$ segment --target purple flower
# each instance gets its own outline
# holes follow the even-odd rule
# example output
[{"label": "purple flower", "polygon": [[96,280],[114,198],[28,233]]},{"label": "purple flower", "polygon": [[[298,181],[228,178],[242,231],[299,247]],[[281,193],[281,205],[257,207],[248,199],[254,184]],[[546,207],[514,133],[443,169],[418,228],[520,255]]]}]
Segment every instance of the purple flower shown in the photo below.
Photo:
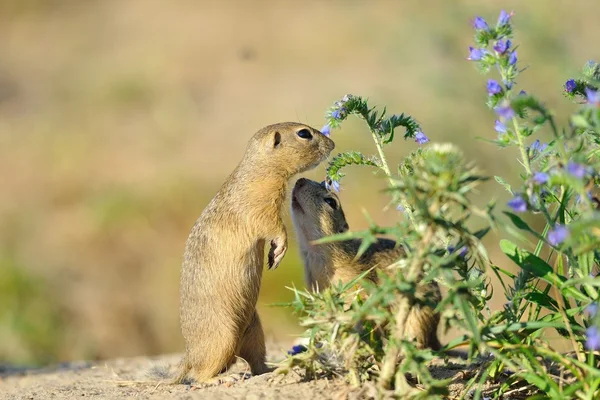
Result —
[{"label": "purple flower", "polygon": [[588,103],[596,106],[600,106],[600,94],[596,91],[586,87],[585,90],[587,101]]},{"label": "purple flower", "polygon": [[521,90],[518,95],[527,95],[526,91],[522,90]]},{"label": "purple flower", "polygon": [[467,60],[474,61],[478,61],[482,59],[485,54],[485,50],[471,47],[469,47],[470,54]]},{"label": "purple flower", "polygon": [[586,169],[584,165],[576,163],[570,160],[567,166],[567,172],[575,177],[580,179],[584,177],[586,172]]},{"label": "purple flower", "polygon": [[325,187],[327,190],[332,191],[332,189],[339,193],[340,189],[340,185],[338,181],[328,179],[328,180],[325,181]]},{"label": "purple flower", "polygon": [[476,16],[473,22],[473,27],[478,30],[486,30],[486,32],[489,28],[487,23],[484,18],[480,17],[481,16]]},{"label": "purple flower", "polygon": [[507,41],[501,40],[497,41],[495,45],[493,46],[494,50],[500,54],[504,54],[511,46],[512,43],[510,39],[506,40]]},{"label": "purple flower", "polygon": [[577,85],[574,79],[570,79],[566,81],[565,85],[565,89],[568,93],[572,93],[575,89]]},{"label": "purple flower", "polygon": [[505,11],[506,10],[501,10],[497,23],[497,26],[500,27],[508,24],[513,14],[513,12],[510,13],[510,14]]},{"label": "purple flower", "polygon": [[424,132],[418,131],[415,136],[415,141],[419,144],[423,144],[429,142],[429,138],[423,133]]},{"label": "purple flower", "polygon": [[494,95],[502,92],[502,89],[499,83],[496,81],[492,79],[489,79],[487,84],[487,88],[489,95]]},{"label": "purple flower", "polygon": [[506,204],[516,212],[525,212],[527,209],[527,204],[525,200],[523,199],[521,195],[517,195]]},{"label": "purple flower", "polygon": [[329,137],[331,132],[331,128],[329,124],[327,124],[322,127],[324,128],[321,128],[321,133],[326,136]]},{"label": "purple flower", "polygon": [[549,146],[545,143],[543,144],[539,142],[541,141],[537,140],[529,147],[531,151],[538,152],[543,152]]},{"label": "purple flower", "polygon": [[396,208],[396,210],[401,212],[405,212],[405,208],[401,205],[398,205]]},{"label": "purple flower", "polygon": [[293,348],[286,353],[289,355],[294,355],[307,351],[307,349],[305,346],[301,345],[296,345],[292,347]]},{"label": "purple flower", "polygon": [[598,303],[590,303],[587,308],[586,306],[585,313],[586,313],[591,317],[593,318],[597,313],[598,309]]},{"label": "purple flower", "polygon": [[570,234],[568,228],[562,225],[556,224],[554,229],[550,230],[548,234],[548,240],[552,246],[556,246],[564,241],[568,238]]},{"label": "purple flower", "polygon": [[544,184],[548,182],[550,178],[548,174],[543,172],[536,172],[533,177],[534,180],[539,184]]},{"label": "purple flower", "polygon": [[496,113],[501,117],[507,120],[508,120],[512,119],[515,115],[514,110],[513,110],[508,102],[506,102],[501,105],[497,106],[495,109]]},{"label": "purple flower", "polygon": [[597,327],[595,326],[589,326],[586,331],[587,337],[586,341],[585,346],[588,350],[596,350],[600,348],[600,333]]},{"label": "purple flower", "polygon": [[[460,249],[459,256],[464,259],[466,256],[468,252],[468,250],[466,246],[464,246]],[[454,253],[456,249],[454,246],[447,246],[449,247],[447,249],[450,254]]]},{"label": "purple flower", "polygon": [[509,64],[511,65],[515,65],[517,61],[517,51],[512,51],[509,57]]},{"label": "purple flower", "polygon": [[331,112],[331,115],[334,119],[338,119],[342,118],[343,114],[345,113],[345,109],[344,108],[340,108],[340,109],[335,110]]},{"label": "purple flower", "polygon": [[495,130],[499,133],[505,133],[507,132],[507,128],[505,124],[504,124],[498,120],[496,120],[495,123]]}]

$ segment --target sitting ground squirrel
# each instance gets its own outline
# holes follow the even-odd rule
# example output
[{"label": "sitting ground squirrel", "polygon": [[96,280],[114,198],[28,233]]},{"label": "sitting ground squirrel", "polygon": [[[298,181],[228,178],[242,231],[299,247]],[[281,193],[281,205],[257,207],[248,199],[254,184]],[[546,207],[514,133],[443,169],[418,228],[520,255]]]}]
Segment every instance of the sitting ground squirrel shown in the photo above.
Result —
[{"label": "sitting ground squirrel", "polygon": [[[405,254],[401,246],[396,247],[396,241],[378,238],[359,259],[355,260],[361,241],[357,239],[313,245],[311,242],[328,236],[348,231],[349,227],[337,195],[329,190],[324,185],[301,177],[293,187],[291,204],[292,218],[304,264],[306,285],[313,291],[322,290],[340,281],[345,284],[373,267],[386,268]],[[416,340],[418,347],[439,350],[441,346],[437,336],[437,330],[440,317],[431,307],[415,305],[410,313],[407,322],[407,331],[409,340]],[[441,301],[441,293],[437,283],[432,282],[417,292],[417,296],[427,297],[434,305]],[[373,269],[366,278],[376,283],[378,277]]]},{"label": "sitting ground squirrel", "polygon": [[303,124],[289,122],[271,125],[259,130],[250,140],[243,159],[196,221],[187,240],[181,269],[180,292],[180,317],[186,352],[173,383],[182,383],[189,374],[198,382],[207,382],[233,364],[238,356],[247,361],[254,376],[268,371],[265,361],[265,340],[256,307],[261,282],[265,243],[270,243],[268,262],[269,269],[278,267],[287,250],[287,232],[280,216],[288,181],[293,175],[314,168],[326,158],[334,148],[334,142],[319,131]]}]

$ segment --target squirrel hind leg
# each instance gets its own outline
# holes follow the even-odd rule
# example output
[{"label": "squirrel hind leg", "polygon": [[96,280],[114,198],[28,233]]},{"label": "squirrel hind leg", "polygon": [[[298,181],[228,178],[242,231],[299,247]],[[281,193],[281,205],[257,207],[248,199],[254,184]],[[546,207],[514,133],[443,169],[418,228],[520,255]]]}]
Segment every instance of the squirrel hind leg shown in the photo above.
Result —
[{"label": "squirrel hind leg", "polygon": [[209,337],[205,337],[201,342],[197,342],[195,347],[189,349],[188,358],[189,369],[186,375],[191,376],[196,382],[201,383],[206,382],[228,369],[236,359],[235,352],[238,340],[236,335],[231,331],[229,335],[220,329],[219,334],[215,333]]},{"label": "squirrel hind leg", "polygon": [[266,349],[264,335],[261,323],[258,314],[255,310],[250,322],[244,333],[243,337],[241,338],[239,356],[249,364],[252,375],[258,375],[271,371],[265,364],[266,358]]}]

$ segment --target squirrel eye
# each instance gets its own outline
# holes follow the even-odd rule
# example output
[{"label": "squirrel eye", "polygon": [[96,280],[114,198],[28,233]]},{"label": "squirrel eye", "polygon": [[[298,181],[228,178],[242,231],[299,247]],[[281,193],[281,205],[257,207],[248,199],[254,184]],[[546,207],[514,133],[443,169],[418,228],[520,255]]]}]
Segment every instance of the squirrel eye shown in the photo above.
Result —
[{"label": "squirrel eye", "polygon": [[334,198],[329,197],[325,197],[324,200],[333,210],[337,209],[337,203]]},{"label": "squirrel eye", "polygon": [[304,128],[295,133],[301,138],[306,139],[310,139],[312,138],[312,134],[311,133],[308,129]]}]

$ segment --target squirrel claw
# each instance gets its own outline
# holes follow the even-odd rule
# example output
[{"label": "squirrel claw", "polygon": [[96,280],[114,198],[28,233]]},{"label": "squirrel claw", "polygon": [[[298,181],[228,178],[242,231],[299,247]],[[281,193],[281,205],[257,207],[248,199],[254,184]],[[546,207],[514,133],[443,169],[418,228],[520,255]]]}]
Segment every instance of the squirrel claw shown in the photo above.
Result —
[{"label": "squirrel claw", "polygon": [[286,252],[287,248],[285,245],[277,245],[276,240],[271,241],[271,246],[268,257],[268,270],[272,270],[276,269],[282,260]]}]

